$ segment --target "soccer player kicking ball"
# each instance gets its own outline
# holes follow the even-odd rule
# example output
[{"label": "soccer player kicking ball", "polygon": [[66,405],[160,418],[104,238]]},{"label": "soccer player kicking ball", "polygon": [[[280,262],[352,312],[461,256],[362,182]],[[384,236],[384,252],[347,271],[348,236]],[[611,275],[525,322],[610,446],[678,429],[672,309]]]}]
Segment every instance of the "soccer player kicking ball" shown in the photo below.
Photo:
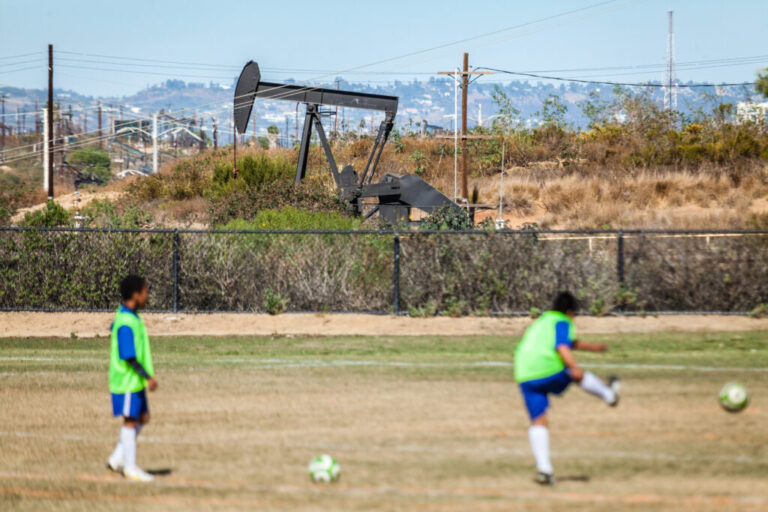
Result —
[{"label": "soccer player kicking ball", "polygon": [[152,475],[139,468],[136,464],[136,440],[142,428],[150,420],[146,390],[155,391],[158,385],[153,377],[154,373],[149,341],[143,320],[138,316],[138,311],[146,306],[148,298],[148,285],[144,279],[135,275],[129,275],[120,283],[120,291],[123,302],[117,311],[111,330],[111,351],[109,369],[109,386],[112,398],[113,412],[115,417],[122,416],[124,420],[119,440],[107,463],[107,469],[114,472],[122,473],[125,478],[142,482],[149,482],[154,480]]},{"label": "soccer player kicking ball", "polygon": [[607,385],[592,373],[583,371],[577,363],[573,355],[573,349],[601,352],[607,349],[606,345],[586,343],[575,339],[573,319],[578,310],[577,300],[569,293],[564,291],[556,297],[552,310],[544,313],[527,329],[516,349],[514,359],[515,380],[519,383],[523,398],[530,417],[529,439],[537,466],[536,482],[542,485],[555,485],[555,480],[550,459],[548,422],[546,412],[549,405],[548,394],[561,395],[572,382],[577,382],[582,389],[601,398],[610,406],[618,405],[620,383],[618,377],[610,377]]}]

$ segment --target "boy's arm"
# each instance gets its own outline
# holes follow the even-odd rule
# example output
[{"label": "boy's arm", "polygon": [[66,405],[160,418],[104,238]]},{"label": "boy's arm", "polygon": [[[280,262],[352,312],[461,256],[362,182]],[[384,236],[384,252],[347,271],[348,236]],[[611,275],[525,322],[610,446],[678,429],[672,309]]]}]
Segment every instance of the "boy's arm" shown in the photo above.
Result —
[{"label": "boy's arm", "polygon": [[138,375],[147,380],[151,391],[157,386],[153,379],[137,359],[136,356],[133,331],[131,327],[123,325],[118,330],[118,350],[120,359],[125,360]]},{"label": "boy's arm", "polygon": [[566,344],[561,344],[556,347],[556,349],[566,367],[570,370],[571,376],[575,381],[581,381],[583,374],[583,370],[581,369],[576,361],[570,346]]},{"label": "boy's arm", "polygon": [[603,352],[607,350],[607,345],[603,344],[590,343],[579,340],[573,340],[573,349],[595,352]]}]

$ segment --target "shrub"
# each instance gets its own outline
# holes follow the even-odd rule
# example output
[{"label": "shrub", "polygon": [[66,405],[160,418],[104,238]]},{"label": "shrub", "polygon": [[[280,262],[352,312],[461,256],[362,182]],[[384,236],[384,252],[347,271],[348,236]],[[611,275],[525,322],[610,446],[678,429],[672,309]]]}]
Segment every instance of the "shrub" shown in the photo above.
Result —
[{"label": "shrub", "polygon": [[111,164],[111,160],[107,151],[92,147],[87,147],[71,152],[67,157],[67,162],[84,174],[93,178],[102,183],[108,182],[112,177],[110,169]]},{"label": "shrub", "polygon": [[68,212],[56,202],[49,200],[44,208],[36,211],[26,213],[24,219],[21,224],[25,226],[40,227],[55,227],[66,226],[70,224],[70,216]]},{"label": "shrub", "polygon": [[362,222],[359,218],[348,217],[336,211],[326,212],[318,212],[298,209],[291,206],[286,206],[279,210],[269,209],[259,211],[252,220],[235,219],[222,226],[223,229],[236,230],[354,230],[359,228]]},{"label": "shrub", "polygon": [[474,228],[474,225],[465,209],[461,208],[457,208],[449,204],[445,204],[433,212],[421,222],[421,230],[438,231],[449,231],[470,230]]},{"label": "shrub", "polygon": [[264,309],[271,315],[276,315],[285,312],[287,308],[288,300],[275,293],[272,290],[268,289],[265,292]]}]

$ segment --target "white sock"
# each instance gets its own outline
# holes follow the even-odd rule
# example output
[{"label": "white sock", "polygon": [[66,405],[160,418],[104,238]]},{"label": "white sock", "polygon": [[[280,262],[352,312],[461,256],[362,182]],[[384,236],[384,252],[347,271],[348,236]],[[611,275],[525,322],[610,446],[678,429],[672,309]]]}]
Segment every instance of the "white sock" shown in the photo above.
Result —
[{"label": "white sock", "polygon": [[581,388],[588,392],[601,398],[607,403],[612,403],[616,400],[616,396],[615,392],[596,376],[590,372],[585,372],[580,383]]},{"label": "white sock", "polygon": [[[124,454],[122,442],[123,441],[119,440],[118,441],[110,457],[109,456],[109,461],[115,465],[120,466],[124,466]],[[137,424],[135,430],[136,439],[138,437],[142,428],[142,424]],[[121,432],[121,438],[122,436],[122,430]]]},{"label": "white sock", "polygon": [[[116,445],[110,457],[109,456],[109,461],[115,465],[123,465],[124,453],[122,447],[122,442],[119,440]],[[122,437],[122,432],[121,435]]]},{"label": "white sock", "polygon": [[132,468],[136,466],[136,437],[137,431],[133,428],[124,427],[121,428],[121,443],[124,454],[124,468]]},{"label": "white sock", "polygon": [[550,459],[549,446],[549,433],[547,427],[539,425],[534,425],[529,428],[529,439],[533,452],[535,458],[538,471],[548,474],[552,474],[553,470]]}]

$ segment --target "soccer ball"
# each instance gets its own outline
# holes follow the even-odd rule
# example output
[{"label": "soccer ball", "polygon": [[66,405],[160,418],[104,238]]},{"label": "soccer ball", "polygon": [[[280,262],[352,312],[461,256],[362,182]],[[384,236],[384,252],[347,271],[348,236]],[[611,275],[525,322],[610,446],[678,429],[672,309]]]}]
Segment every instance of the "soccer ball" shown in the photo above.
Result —
[{"label": "soccer ball", "polygon": [[748,402],[748,393],[745,387],[738,383],[730,382],[725,385],[721,390],[719,394],[719,401],[721,406],[728,412],[739,412],[747,406]]},{"label": "soccer ball", "polygon": [[316,483],[328,483],[337,481],[340,477],[340,466],[336,460],[329,455],[325,454],[311,460],[308,467],[310,479]]}]

